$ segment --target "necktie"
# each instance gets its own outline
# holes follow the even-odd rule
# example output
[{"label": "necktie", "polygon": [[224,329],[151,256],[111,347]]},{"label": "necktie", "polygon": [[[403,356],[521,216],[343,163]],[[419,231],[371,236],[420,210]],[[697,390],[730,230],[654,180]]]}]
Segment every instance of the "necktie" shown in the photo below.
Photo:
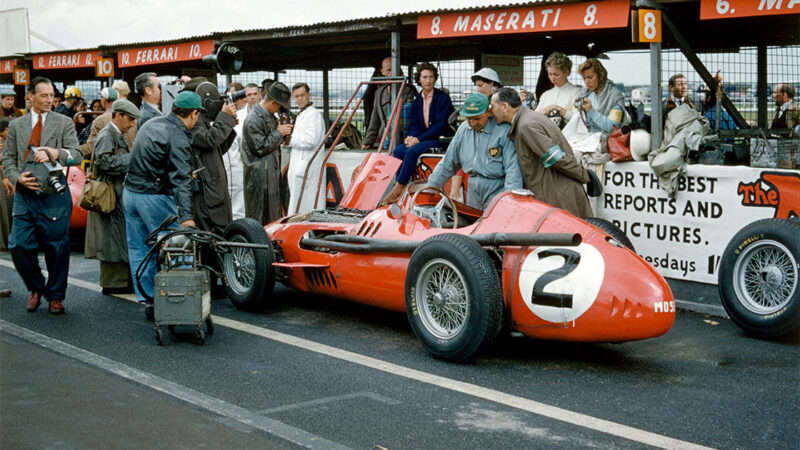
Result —
[{"label": "necktie", "polygon": [[42,116],[43,115],[39,114],[35,125],[32,130],[31,136],[29,142],[29,146],[26,152],[25,156],[25,160],[27,160],[28,154],[30,150],[30,146],[34,146],[39,147],[42,133]]}]

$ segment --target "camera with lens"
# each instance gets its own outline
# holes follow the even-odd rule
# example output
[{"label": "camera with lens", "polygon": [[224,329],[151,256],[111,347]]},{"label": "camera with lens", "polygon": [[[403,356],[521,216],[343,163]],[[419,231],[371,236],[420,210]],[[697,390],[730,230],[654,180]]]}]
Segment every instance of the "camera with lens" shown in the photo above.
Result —
[{"label": "camera with lens", "polygon": [[245,90],[240,90],[238,91],[237,91],[225,94],[223,98],[224,99],[226,103],[233,103],[237,101],[245,98],[246,96]]},{"label": "camera with lens", "polygon": [[67,190],[63,173],[63,168],[59,162],[53,158],[49,151],[43,150],[50,162],[40,163],[35,162],[35,153],[40,150],[40,147],[30,146],[30,151],[21,172],[31,172],[41,187],[35,192],[40,195],[52,193],[60,194]]}]

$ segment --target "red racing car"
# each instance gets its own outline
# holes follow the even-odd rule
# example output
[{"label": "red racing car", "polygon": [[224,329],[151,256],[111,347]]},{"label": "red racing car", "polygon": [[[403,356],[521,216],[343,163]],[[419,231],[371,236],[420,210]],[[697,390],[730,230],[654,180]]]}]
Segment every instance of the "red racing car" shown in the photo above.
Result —
[{"label": "red racing car", "polygon": [[626,237],[610,223],[592,218],[585,221],[534,199],[528,190],[499,194],[483,212],[451,200],[442,189],[425,187],[423,182],[412,183],[402,202],[389,206],[377,207],[401,161],[384,154],[376,153],[368,155],[338,207],[290,216],[263,227],[257,221],[242,219],[232,222],[225,231],[226,240],[244,245],[229,247],[222,256],[228,296],[237,308],[254,309],[269,301],[275,281],[305,292],[342,298],[395,311],[405,311],[416,335],[426,350],[439,359],[464,362],[491,346],[503,334],[514,330],[532,338],[588,342],[620,342],[657,337],[669,331],[675,319],[675,303],[667,282],[645,261],[625,245]]}]

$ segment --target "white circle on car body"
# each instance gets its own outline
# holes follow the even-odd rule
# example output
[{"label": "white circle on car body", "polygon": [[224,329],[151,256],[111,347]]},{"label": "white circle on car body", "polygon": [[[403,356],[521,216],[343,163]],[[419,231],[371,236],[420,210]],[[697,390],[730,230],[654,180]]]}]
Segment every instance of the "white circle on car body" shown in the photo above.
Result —
[{"label": "white circle on car body", "polygon": [[[546,321],[556,323],[566,323],[575,320],[590,308],[596,299],[604,279],[605,264],[601,253],[592,245],[583,243],[575,247],[539,247],[527,255],[521,266],[518,279],[518,284],[526,306],[537,316]],[[533,295],[535,289],[538,295]]]}]

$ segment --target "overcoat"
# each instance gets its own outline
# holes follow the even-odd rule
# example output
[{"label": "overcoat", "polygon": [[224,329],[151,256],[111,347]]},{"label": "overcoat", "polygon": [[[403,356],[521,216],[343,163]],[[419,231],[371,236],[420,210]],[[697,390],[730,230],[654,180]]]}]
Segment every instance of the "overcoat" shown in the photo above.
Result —
[{"label": "overcoat", "polygon": [[94,145],[94,162],[93,169],[98,181],[112,181],[116,198],[115,210],[108,214],[91,211],[87,213],[87,221],[84,254],[86,258],[95,259],[105,262],[128,262],[128,253],[126,233],[126,225],[122,202],[122,190],[131,155],[126,136],[122,134],[110,123],[98,133]]},{"label": "overcoat", "polygon": [[581,218],[593,216],[588,197],[582,185],[589,180],[587,172],[575,158],[571,147],[558,127],[548,118],[542,114],[525,108],[519,108],[512,121],[509,136],[514,142],[523,180],[523,187],[531,191],[536,199],[565,210],[574,215]]},{"label": "overcoat", "polygon": [[196,179],[193,184],[196,188],[193,194],[193,204],[194,220],[199,228],[221,234],[232,219],[231,199],[228,190],[227,175],[222,155],[227,152],[236,137],[236,133],[233,128],[236,124],[236,118],[224,112],[220,112],[213,122],[207,117],[202,114],[191,131],[193,139],[192,148],[193,155],[192,171],[203,168],[195,175]]},{"label": "overcoat", "polygon": [[281,163],[281,155],[280,148],[283,138],[281,134],[277,129],[277,122],[274,116],[265,110],[260,104],[256,104],[252,109],[245,120],[241,150],[241,155],[244,168],[245,192],[245,211],[246,217],[254,219],[265,225],[282,217],[281,208],[280,177]]}]

